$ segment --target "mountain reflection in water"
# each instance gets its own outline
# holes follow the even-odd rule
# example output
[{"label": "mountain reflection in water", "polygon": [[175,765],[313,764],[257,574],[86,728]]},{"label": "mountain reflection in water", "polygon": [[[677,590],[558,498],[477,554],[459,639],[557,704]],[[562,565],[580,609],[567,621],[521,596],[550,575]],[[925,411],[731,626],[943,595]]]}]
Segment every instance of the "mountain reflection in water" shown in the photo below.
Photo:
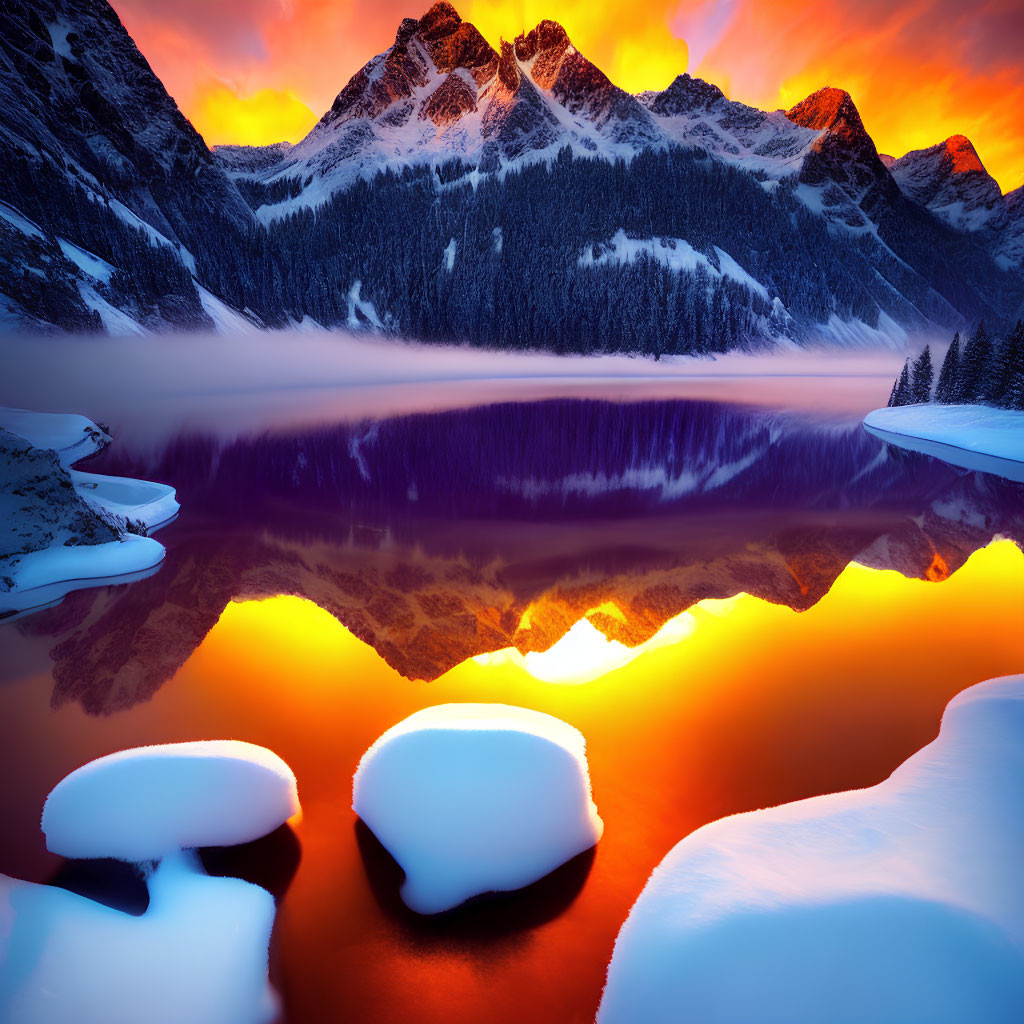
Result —
[{"label": "mountain reflection in water", "polygon": [[957,470],[933,459],[887,448],[854,423],[690,401],[625,404],[559,399],[537,404],[509,404],[221,441],[187,434],[171,438],[157,454],[143,458],[116,444],[89,467],[169,482],[178,488],[182,517],[161,535],[169,554],[159,574],[130,586],[73,593],[60,605],[10,625],[51,657],[55,707],[76,700],[90,714],[108,714],[147,699],[186,662],[231,601],[283,595],[304,596],[326,610],[406,677],[431,681],[470,657],[510,647],[524,653],[547,650],[584,616],[606,637],[632,647],[650,639],[668,621],[701,600],[747,593],[801,611],[820,601],[850,561],[941,581],[997,535],[1024,542],[1024,485]]},{"label": "mountain reflection in water", "polygon": [[[654,866],[685,834],[725,815],[879,782],[935,735],[943,708],[954,694],[979,680],[1024,666],[1020,610],[1024,605],[1024,486],[888,449],[853,423],[679,401],[630,404],[558,400],[217,441],[184,433],[142,458],[123,437],[92,466],[167,481],[178,488],[183,514],[160,535],[169,553],[159,573],[130,585],[75,593],[55,607],[0,626],[0,771],[18,783],[0,791],[0,872],[92,893],[107,887],[124,905],[140,909],[133,883],[101,865],[63,864],[46,851],[38,817],[46,793],[74,767],[118,748],[177,740],[234,737],[272,748],[295,770],[303,816],[255,844],[200,853],[208,872],[257,881],[279,900],[269,965],[285,1022],[584,1024],[593,1021],[615,935]],[[422,708],[454,701],[494,701],[550,713],[581,730],[605,833],[598,847],[524,891],[427,921],[415,918],[398,900],[399,868],[350,811],[352,776],[363,753],[383,731]],[[549,652],[584,617],[583,638],[616,640],[638,656],[610,662],[580,686],[553,685],[514,652]]]}]

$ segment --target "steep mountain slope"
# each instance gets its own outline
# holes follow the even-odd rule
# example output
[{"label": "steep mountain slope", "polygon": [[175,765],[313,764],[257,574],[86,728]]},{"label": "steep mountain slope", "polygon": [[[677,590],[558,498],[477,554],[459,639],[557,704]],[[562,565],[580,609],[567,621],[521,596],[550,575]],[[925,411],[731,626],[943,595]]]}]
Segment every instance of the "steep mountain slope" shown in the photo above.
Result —
[{"label": "steep mountain slope", "polygon": [[665,140],[640,102],[616,86],[574,47],[562,26],[548,20],[495,51],[473,25],[463,21],[453,6],[442,0],[417,19],[404,19],[392,47],[366,64],[347,84],[310,134],[295,147],[219,147],[215,153],[227,172],[242,181],[242,188],[258,195],[254,182],[265,185],[261,215],[266,222],[288,213],[297,204],[317,204],[358,177],[372,177],[383,168],[455,158],[470,159],[481,172],[493,172],[525,158],[551,157],[566,144],[579,153],[628,156],[643,146],[663,144]]},{"label": "steep mountain slope", "polygon": [[310,134],[296,145],[208,148],[176,108],[104,0],[47,0],[7,5],[0,14],[0,269],[0,325],[125,332],[160,327],[283,326],[302,321],[411,335],[427,340],[517,348],[686,354],[782,343],[903,346],[908,332],[960,328],[982,317],[998,330],[1024,301],[1020,218],[1007,212],[997,227],[965,232],[924,197],[894,180],[900,162],[880,158],[848,93],[824,88],[787,112],[766,113],[728,100],[717,87],[682,74],[661,93],[625,94],[579,52],[561,26],[549,20],[496,49],[446,1],[400,24],[393,45],[354,75]]},{"label": "steep mountain slope", "polygon": [[999,186],[986,170],[971,142],[963,135],[956,135],[935,146],[910,152],[891,164],[891,173],[904,194],[954,226],[966,230],[976,230],[986,226],[999,227],[1006,218],[1005,203]]},{"label": "steep mountain slope", "polygon": [[49,321],[79,328],[100,322],[111,330],[141,323],[212,327],[191,277],[213,262],[220,234],[242,235],[254,222],[246,202],[161,85],[105,0],[17,0],[0,7],[0,197],[10,214],[0,217],[0,260],[8,306],[26,322]]},{"label": "steep mountain slope", "polygon": [[1006,214],[1006,222],[999,239],[997,251],[1000,259],[1006,265],[1024,266],[1024,186],[1005,195]]}]

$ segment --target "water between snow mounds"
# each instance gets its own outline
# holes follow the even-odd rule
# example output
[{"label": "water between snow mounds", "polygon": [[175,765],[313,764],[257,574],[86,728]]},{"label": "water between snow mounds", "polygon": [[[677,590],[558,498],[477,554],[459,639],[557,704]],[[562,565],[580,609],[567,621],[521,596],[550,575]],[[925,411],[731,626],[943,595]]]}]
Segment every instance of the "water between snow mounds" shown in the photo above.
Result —
[{"label": "water between snow mounds", "polygon": [[[651,871],[678,840],[701,825],[736,812],[879,782],[936,735],[944,705],[969,684],[1020,669],[1019,609],[1024,601],[1024,494],[1019,484],[887,449],[852,420],[682,401],[621,403],[555,400],[217,437],[185,431],[137,449],[122,437],[89,469],[163,481],[177,488],[183,514],[160,534],[169,552],[161,571],[140,583],[69,595],[61,605],[0,627],[0,768],[20,782],[1,793],[0,872],[42,883],[68,870],[42,846],[37,817],[45,794],[70,770],[115,748],[228,735],[277,751],[301,780],[303,817],[282,849],[248,852],[244,876],[279,889],[270,971],[287,1020],[581,1022],[594,1020],[615,936]],[[504,703],[552,714],[585,735],[594,796],[606,828],[599,846],[522,893],[435,919],[422,919],[401,905],[399,869],[350,811],[352,776],[364,751],[387,729],[422,708],[452,702]]]}]

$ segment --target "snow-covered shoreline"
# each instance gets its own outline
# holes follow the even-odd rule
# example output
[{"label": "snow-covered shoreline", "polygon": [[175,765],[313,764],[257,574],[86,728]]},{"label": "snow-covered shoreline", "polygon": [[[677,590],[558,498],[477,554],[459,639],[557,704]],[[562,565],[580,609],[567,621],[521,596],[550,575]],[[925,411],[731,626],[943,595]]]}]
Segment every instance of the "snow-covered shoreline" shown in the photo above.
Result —
[{"label": "snow-covered shoreline", "polygon": [[[35,451],[52,452],[73,489],[77,498],[105,517],[142,526],[147,534],[174,519],[179,508],[173,487],[154,482],[86,473],[69,469],[73,463],[101,449],[109,440],[107,433],[83,416],[34,413],[27,410],[0,408],[0,428],[23,440]],[[47,546],[9,557],[1,572],[11,583],[0,595],[0,616],[7,617],[56,603],[72,591],[87,587],[130,581],[147,576],[161,564],[166,552],[161,544],[149,537],[125,532],[117,539],[91,544],[57,534]]]},{"label": "snow-covered shoreline", "polygon": [[960,693],[946,707],[938,737],[903,763],[887,780],[871,788],[826,795],[720,819],[685,837],[654,871],[617,938],[598,1017],[599,1024],[661,1024],[682,1019],[730,1024],[764,1022],[853,1024],[870,1020],[911,1024],[1009,1024],[1018,1020],[1024,992],[1024,891],[1020,874],[1022,737],[1024,733],[1024,675],[986,681]]},{"label": "snow-covered shoreline", "polygon": [[933,456],[963,468],[996,474],[1015,481],[1024,482],[1024,412],[973,405],[921,404],[873,410],[862,422],[868,431],[888,443]]}]

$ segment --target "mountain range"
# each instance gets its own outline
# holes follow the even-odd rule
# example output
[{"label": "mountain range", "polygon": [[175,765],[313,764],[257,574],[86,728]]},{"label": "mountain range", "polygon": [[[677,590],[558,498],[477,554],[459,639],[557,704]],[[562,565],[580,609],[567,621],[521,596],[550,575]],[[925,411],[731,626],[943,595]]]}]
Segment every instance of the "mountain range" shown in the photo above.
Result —
[{"label": "mountain range", "polygon": [[392,46],[355,73],[308,136],[296,145],[209,148],[178,109],[105,0],[15,0],[0,9],[0,323],[6,329],[130,332],[249,327],[339,327],[506,348],[698,354],[774,344],[903,345],[909,333],[958,330],[982,318],[998,330],[1021,314],[1024,297],[1024,187],[1004,196],[962,135],[897,159],[878,153],[848,92],[825,87],[787,111],[765,112],[730,100],[713,84],[681,74],[665,90],[629,95],[577,50],[561,25],[548,21],[496,49],[446,1],[400,23]]}]

